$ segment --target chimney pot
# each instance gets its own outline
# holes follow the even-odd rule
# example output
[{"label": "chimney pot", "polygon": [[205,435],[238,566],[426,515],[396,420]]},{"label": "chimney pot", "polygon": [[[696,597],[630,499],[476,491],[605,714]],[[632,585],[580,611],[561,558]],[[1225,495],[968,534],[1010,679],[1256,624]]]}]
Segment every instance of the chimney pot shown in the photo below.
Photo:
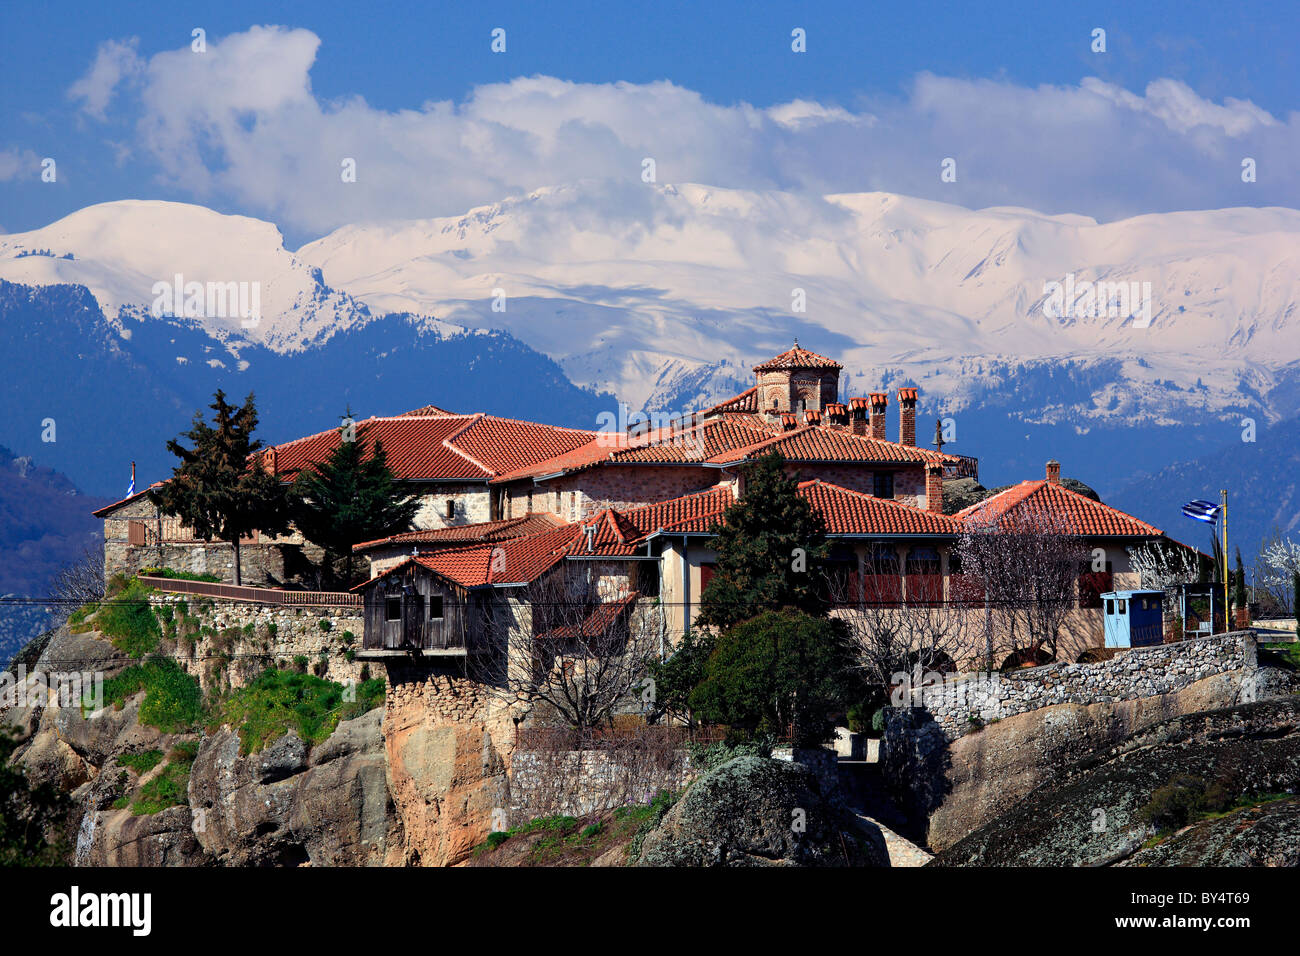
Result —
[{"label": "chimney pot", "polygon": [[874,392],[870,394],[870,437],[885,440],[886,436],[886,415],[888,399],[886,393]]},{"label": "chimney pot", "polygon": [[798,424],[796,416],[792,413],[780,413],[780,419],[783,431],[790,431],[796,428]]},{"label": "chimney pot", "polygon": [[918,393],[917,389],[912,387],[899,388],[897,395],[900,405],[900,444],[911,446],[916,446],[916,437],[915,418]]},{"label": "chimney pot", "polygon": [[853,397],[849,401],[852,434],[865,436],[868,432],[868,400],[863,397]]},{"label": "chimney pot", "polygon": [[1046,478],[1049,483],[1060,485],[1060,464],[1058,460],[1053,459],[1046,462]]}]

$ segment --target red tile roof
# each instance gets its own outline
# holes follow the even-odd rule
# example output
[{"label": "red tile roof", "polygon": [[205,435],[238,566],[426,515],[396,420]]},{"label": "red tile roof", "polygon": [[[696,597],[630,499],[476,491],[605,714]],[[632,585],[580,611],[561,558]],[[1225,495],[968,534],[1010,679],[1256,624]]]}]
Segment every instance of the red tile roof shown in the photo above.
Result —
[{"label": "red tile roof", "polygon": [[976,525],[991,521],[1000,521],[1002,517],[1014,511],[1046,509],[1048,513],[1064,517],[1066,527],[1070,533],[1086,537],[1122,536],[1127,537],[1150,537],[1162,535],[1160,529],[1110,506],[1094,500],[1055,483],[1042,479],[1022,482],[959,512],[953,517],[962,524]]},{"label": "red tile roof", "polygon": [[701,417],[715,414],[752,414],[758,411],[757,387],[756,386],[700,412]]},{"label": "red tile roof", "polygon": [[[381,440],[387,454],[388,463],[398,480],[438,480],[485,479],[588,444],[596,433],[486,415],[421,414],[418,410],[398,416],[370,418],[357,423],[357,435],[368,441]],[[264,457],[274,452],[277,474],[289,480],[310,464],[322,461],[341,443],[338,429],[332,429],[272,447],[258,453]]]},{"label": "red tile roof", "polygon": [[568,624],[557,627],[538,635],[539,639],[570,640],[582,635],[596,637],[604,635],[621,614],[631,609],[639,596],[639,592],[632,591],[614,600],[595,606],[587,617],[578,625]]},{"label": "red tile roof", "polygon": [[756,372],[785,369],[808,368],[842,369],[841,364],[829,358],[799,347],[796,342],[794,347],[760,364],[753,367]]},{"label": "red tile roof", "polygon": [[897,463],[940,462],[957,462],[955,457],[928,449],[855,434],[848,430],[814,425],[804,425],[748,446],[729,450],[710,458],[709,463],[726,464],[735,463],[776,450],[789,462],[822,462],[831,461]]},{"label": "red tile roof", "polygon": [[955,536],[961,532],[961,526],[951,517],[890,499],[881,499],[819,480],[800,482],[799,492],[825,518],[828,535],[920,535]]},{"label": "red tile roof", "polygon": [[359,553],[387,545],[419,544],[438,545],[457,545],[495,542],[529,535],[553,528],[562,523],[562,519],[548,513],[531,513],[519,517],[443,528],[410,531],[358,544],[353,547],[354,552]]},{"label": "red tile roof", "polygon": [[730,449],[747,446],[772,438],[773,432],[765,427],[748,421],[717,418],[677,430],[662,429],[641,435],[629,436],[623,433],[605,432],[581,447],[497,476],[496,483],[579,471],[605,464],[699,464]]}]

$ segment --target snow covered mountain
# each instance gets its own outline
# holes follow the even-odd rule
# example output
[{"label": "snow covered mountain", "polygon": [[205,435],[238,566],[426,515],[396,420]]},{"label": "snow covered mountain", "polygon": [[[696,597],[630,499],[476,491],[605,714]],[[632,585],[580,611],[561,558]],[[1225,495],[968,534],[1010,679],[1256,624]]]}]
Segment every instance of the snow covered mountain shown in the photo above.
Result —
[{"label": "snow covered mountain", "polygon": [[[586,184],[537,192],[448,219],[346,227],[300,249],[299,257],[321,267],[330,282],[375,309],[432,313],[463,325],[504,327],[560,362],[574,381],[612,390],[635,405],[685,399],[691,387],[711,397],[747,379],[746,366],[786,346],[793,331],[809,346],[839,357],[863,387],[879,384],[882,370],[899,369],[961,408],[974,397],[962,381],[994,365],[1046,362],[1120,363],[1114,382],[1074,408],[1042,408],[1041,415],[1062,420],[1179,421],[1189,400],[1164,384],[1204,384],[1193,405],[1221,411],[1254,399],[1271,419],[1289,411],[1273,407],[1268,395],[1300,366],[1300,212],[1289,209],[1237,209],[1152,215],[1102,225],[1081,216],[1048,216],[1018,208],[978,210],[881,193],[806,198],[694,186],[634,187]],[[1150,283],[1150,325],[1125,313],[1053,316],[1044,312],[1045,284],[1071,276],[1080,290],[1086,282]],[[491,310],[494,288],[508,295],[505,312]],[[792,312],[797,288],[804,290],[806,313]],[[727,380],[711,389],[702,365]]]},{"label": "snow covered mountain", "polygon": [[[158,320],[149,315],[155,284],[182,274],[186,282],[259,282],[262,317],[255,326],[204,314],[193,323],[213,344],[208,365],[287,367],[270,359],[333,350],[332,370],[381,323],[384,354],[405,336],[451,337],[494,329],[556,361],[571,383],[648,410],[696,407],[749,386],[751,365],[799,341],[845,363],[847,395],[909,383],[922,386],[922,417],[954,416],[962,440],[952,449],[982,456],[989,480],[1008,481],[1038,472],[1048,453],[1104,473],[1078,475],[1104,491],[1235,441],[1242,416],[1273,423],[1293,416],[1300,403],[1300,210],[1246,208],[1160,214],[1107,223],[1010,207],[976,210],[884,193],[812,197],[787,193],[592,181],[538,191],[450,218],[350,225],[291,252],[271,224],[177,203],[128,201],[89,207],[39,230],[0,236],[0,278],[29,287],[84,284],[123,341]],[[1111,308],[1081,292],[1094,282],[1121,283],[1133,300]],[[166,340],[134,353],[144,364],[166,360]],[[515,381],[477,382],[488,394],[511,394]],[[1073,291],[1053,297],[1050,282]]]}]

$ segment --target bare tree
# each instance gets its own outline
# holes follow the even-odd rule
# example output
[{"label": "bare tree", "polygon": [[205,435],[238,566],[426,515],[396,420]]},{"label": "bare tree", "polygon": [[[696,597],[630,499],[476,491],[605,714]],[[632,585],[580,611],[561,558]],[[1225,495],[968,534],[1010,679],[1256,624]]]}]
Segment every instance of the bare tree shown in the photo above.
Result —
[{"label": "bare tree", "polygon": [[1255,566],[1254,585],[1271,612],[1286,616],[1295,605],[1296,595],[1294,591],[1295,575],[1300,572],[1300,540],[1286,537],[1277,529],[1262,546]]},{"label": "bare tree", "polygon": [[635,595],[602,582],[596,563],[563,563],[524,589],[510,589],[509,596],[489,604],[480,632],[486,653],[476,655],[493,673],[484,681],[496,694],[542,720],[560,724],[580,733],[611,725],[615,714],[640,710],[647,677],[647,663],[657,648],[658,634],[648,617],[636,606]]},{"label": "bare tree", "polygon": [[844,621],[849,647],[870,684],[886,689],[893,683],[895,674],[915,670],[941,672],[949,670],[964,656],[968,656],[970,627],[968,614],[945,599],[942,579],[937,575],[903,575],[900,563],[893,554],[876,552],[864,565],[862,576],[833,574],[831,588],[836,617]]},{"label": "bare tree", "polygon": [[89,602],[101,600],[105,595],[104,556],[102,548],[86,547],[80,555],[56,574],[52,583],[51,592],[54,602],[51,620],[52,627],[62,626],[73,611]]},{"label": "bare tree", "polygon": [[1139,573],[1142,588],[1163,591],[1162,605],[1167,618],[1172,619],[1181,614],[1181,585],[1197,582],[1200,570],[1197,553],[1194,549],[1165,538],[1144,542],[1128,550],[1130,566]]},{"label": "bare tree", "polygon": [[[1057,658],[1059,635],[1070,614],[1078,605],[1077,580],[1087,564],[1088,552],[1085,540],[1070,530],[1064,516],[1044,508],[1027,506],[1001,513],[976,511],[967,521],[967,529],[957,546],[963,572],[983,586],[987,624],[986,651],[991,666],[996,644],[1034,660],[1043,651]],[[1002,624],[995,632],[994,622]]]}]

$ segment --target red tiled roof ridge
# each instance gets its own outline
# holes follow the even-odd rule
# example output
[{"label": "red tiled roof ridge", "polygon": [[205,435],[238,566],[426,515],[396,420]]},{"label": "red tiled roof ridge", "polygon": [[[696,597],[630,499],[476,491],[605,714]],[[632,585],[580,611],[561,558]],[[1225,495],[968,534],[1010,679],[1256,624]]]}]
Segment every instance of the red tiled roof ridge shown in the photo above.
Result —
[{"label": "red tiled roof ridge", "polygon": [[[920,458],[926,461],[959,461],[956,457],[921,447],[853,433],[844,429],[830,428],[818,424],[806,423],[790,430],[776,433],[768,438],[750,445],[724,451],[705,460],[710,463],[726,464],[737,463],[756,451],[812,433],[842,438],[854,442],[861,442],[877,448],[886,448],[910,454],[911,459]],[[907,454],[900,460],[906,460]]]},{"label": "red tiled roof ridge", "polygon": [[[1099,511],[1109,516],[1133,522],[1140,529],[1151,535],[1163,535],[1163,531],[1147,522],[1104,502],[1095,500],[1060,484],[1043,479],[1032,479],[1023,481],[952,515],[960,522],[964,522],[983,512],[999,517],[1044,492],[1062,495],[1068,499],[1073,499],[1079,508],[1094,514]],[[1105,536],[1115,532],[1092,530],[1077,532],[1085,536]],[[1048,502],[1044,507],[1053,508]]]},{"label": "red tiled roof ridge", "polygon": [[842,364],[822,355],[800,347],[796,342],[793,347],[768,360],[753,366],[754,371],[762,371],[772,369],[805,367],[812,368],[828,368],[843,369]]}]

